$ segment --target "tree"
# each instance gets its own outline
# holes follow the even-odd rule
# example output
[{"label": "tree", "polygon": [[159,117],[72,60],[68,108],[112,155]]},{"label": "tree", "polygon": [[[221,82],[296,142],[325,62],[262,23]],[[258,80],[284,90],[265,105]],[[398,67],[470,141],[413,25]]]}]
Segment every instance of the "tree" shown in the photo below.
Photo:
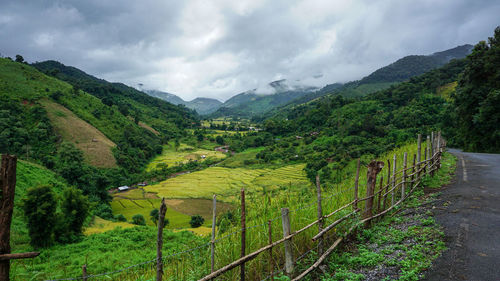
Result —
[{"label": "tree", "polygon": [[191,217],[191,219],[190,224],[192,228],[196,228],[202,226],[204,222],[204,218],[201,216],[199,215],[195,215]]},{"label": "tree", "polygon": [[156,226],[159,219],[159,210],[157,209],[153,209],[152,211],[151,209],[150,215],[151,219]]},{"label": "tree", "polygon": [[138,214],[137,214],[132,217],[132,223],[138,225],[146,225],[146,222],[143,216],[144,215]]},{"label": "tree", "polygon": [[85,220],[89,212],[90,204],[87,197],[83,195],[81,191],[75,188],[67,188],[63,193],[62,197],[61,208],[62,213],[68,226],[67,232],[68,234],[77,236],[82,233],[82,227]]},{"label": "tree", "polygon": [[18,53],[15,57],[15,61],[21,63],[25,62],[24,61],[24,58],[20,55]]},{"label": "tree", "polygon": [[198,142],[202,142],[204,138],[203,134],[201,132],[197,134],[197,140]]},{"label": "tree", "polygon": [[216,141],[219,145],[223,145],[224,144],[224,140],[223,137],[221,137],[220,135],[216,137]]},{"label": "tree", "polygon": [[53,192],[50,186],[39,186],[28,189],[26,196],[23,200],[22,207],[27,221],[30,238],[31,239],[30,244],[34,247],[46,247],[52,245],[54,240],[54,229],[56,225],[56,211],[57,203]]}]

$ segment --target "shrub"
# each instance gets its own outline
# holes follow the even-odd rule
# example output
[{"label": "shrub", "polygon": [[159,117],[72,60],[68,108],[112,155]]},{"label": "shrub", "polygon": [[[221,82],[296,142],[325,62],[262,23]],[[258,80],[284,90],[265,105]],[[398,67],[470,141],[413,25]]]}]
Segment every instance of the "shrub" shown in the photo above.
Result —
[{"label": "shrub", "polygon": [[123,214],[120,214],[116,216],[116,220],[122,222],[126,222],[127,220]]},{"label": "shrub", "polygon": [[140,214],[137,214],[132,217],[132,223],[138,225],[146,225],[146,222],[144,216]]},{"label": "shrub", "polygon": [[191,217],[191,219],[190,224],[192,228],[196,228],[202,226],[204,222],[204,218],[201,216],[199,215],[195,215]]},{"label": "shrub", "polygon": [[54,243],[54,231],[57,222],[56,213],[57,203],[53,192],[50,186],[39,186],[28,189],[26,196],[23,200],[23,210],[28,224],[29,234],[31,239],[30,244],[34,247],[47,247]]}]

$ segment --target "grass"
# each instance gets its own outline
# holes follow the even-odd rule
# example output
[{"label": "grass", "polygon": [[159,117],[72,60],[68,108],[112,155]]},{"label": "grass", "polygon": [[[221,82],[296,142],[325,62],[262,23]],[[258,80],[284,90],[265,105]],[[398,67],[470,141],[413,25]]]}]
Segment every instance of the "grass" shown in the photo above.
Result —
[{"label": "grass", "polygon": [[123,228],[127,228],[134,227],[135,225],[125,222],[114,222],[106,220],[96,216],[93,221],[91,227],[87,227],[84,231],[84,233],[86,236],[94,234],[101,233],[112,230],[119,227]]},{"label": "grass", "polygon": [[208,168],[204,170],[181,175],[153,185],[145,187],[145,191],[157,193],[159,197],[172,198],[203,198],[210,199],[213,194],[217,194],[221,200],[231,201],[241,188],[253,191],[261,190],[266,188],[271,189],[276,188],[281,185],[297,184],[308,185],[308,181],[303,170],[304,164],[297,164],[275,169],[257,169],[213,167]]},{"label": "grass", "polygon": [[[164,145],[164,148],[162,154],[154,158],[147,167],[146,170],[149,171],[155,169],[160,168],[165,165],[168,167],[176,166],[182,164],[188,163],[190,161],[203,161],[207,159],[223,159],[227,156],[223,153],[218,151],[195,148],[186,144],[181,143],[176,152],[173,143],[169,145]],[[201,158],[204,154],[206,158]]]},{"label": "grass", "polygon": [[61,135],[64,140],[75,144],[84,154],[86,162],[97,167],[102,167],[107,168],[116,167],[116,161],[113,155],[112,150],[116,145],[103,134],[93,126],[78,117],[69,110],[63,106],[47,99],[42,99],[41,103],[47,111],[49,118],[57,133]]}]

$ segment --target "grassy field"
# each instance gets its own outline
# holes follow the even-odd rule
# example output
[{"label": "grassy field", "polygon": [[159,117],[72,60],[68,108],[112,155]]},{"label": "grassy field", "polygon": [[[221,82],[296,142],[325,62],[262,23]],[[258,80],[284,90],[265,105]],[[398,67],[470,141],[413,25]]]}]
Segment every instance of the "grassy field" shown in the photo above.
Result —
[{"label": "grassy field", "polygon": [[84,233],[86,236],[94,234],[106,232],[106,231],[110,231],[118,227],[124,228],[128,228],[136,226],[135,225],[125,222],[114,222],[107,220],[101,218],[96,216],[93,221],[91,227],[89,227],[85,228]]},{"label": "grassy field", "polygon": [[204,170],[182,175],[167,180],[157,184],[145,187],[145,191],[157,193],[159,197],[172,198],[203,198],[210,199],[213,194],[217,194],[220,199],[231,201],[238,193],[241,187],[251,191],[276,188],[281,185],[300,184],[307,186],[309,183],[303,170],[305,164],[298,164],[296,165],[291,165],[276,169],[255,169],[239,168],[211,167]]},{"label": "grassy field", "polygon": [[[176,152],[173,143],[165,145],[162,154],[154,158],[148,165],[146,169],[148,171],[158,168],[164,165],[168,165],[170,167],[186,163],[190,161],[203,161],[210,158],[213,159],[223,159],[227,156],[223,153],[218,151],[198,148],[181,143]],[[204,154],[206,158],[201,158]]]},{"label": "grassy field", "polygon": [[106,167],[104,168],[116,167],[116,161],[113,155],[112,150],[116,145],[102,133],[93,126],[78,117],[72,112],[63,106],[47,99],[41,99],[41,103],[47,111],[49,118],[57,133],[61,135],[64,140],[75,144],[84,154],[86,162],[97,167]]}]

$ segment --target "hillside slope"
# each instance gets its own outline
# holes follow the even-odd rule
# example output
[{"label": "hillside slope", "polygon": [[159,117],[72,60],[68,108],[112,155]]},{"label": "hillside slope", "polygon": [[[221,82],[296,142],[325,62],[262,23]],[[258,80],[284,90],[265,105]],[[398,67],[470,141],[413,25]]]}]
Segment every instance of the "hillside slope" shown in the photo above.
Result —
[{"label": "hillside slope", "polygon": [[174,137],[182,134],[183,129],[191,126],[193,122],[196,122],[196,114],[184,107],[180,107],[160,99],[151,96],[121,83],[111,83],[105,80],[97,78],[71,66],[67,66],[56,61],[46,61],[32,64],[35,68],[51,76],[67,82],[77,88],[81,89],[102,100],[103,103],[109,106],[116,106],[123,115],[128,115],[137,120],[141,121],[158,131],[170,137]]},{"label": "hillside slope", "polygon": [[49,119],[54,127],[56,133],[61,136],[64,141],[68,141],[73,143],[83,152],[86,162],[96,167],[100,167],[107,168],[116,167],[116,160],[111,150],[117,146],[101,132],[91,125],[75,115],[75,114],[63,106],[47,99],[42,99],[40,102],[42,106],[46,109]]}]

